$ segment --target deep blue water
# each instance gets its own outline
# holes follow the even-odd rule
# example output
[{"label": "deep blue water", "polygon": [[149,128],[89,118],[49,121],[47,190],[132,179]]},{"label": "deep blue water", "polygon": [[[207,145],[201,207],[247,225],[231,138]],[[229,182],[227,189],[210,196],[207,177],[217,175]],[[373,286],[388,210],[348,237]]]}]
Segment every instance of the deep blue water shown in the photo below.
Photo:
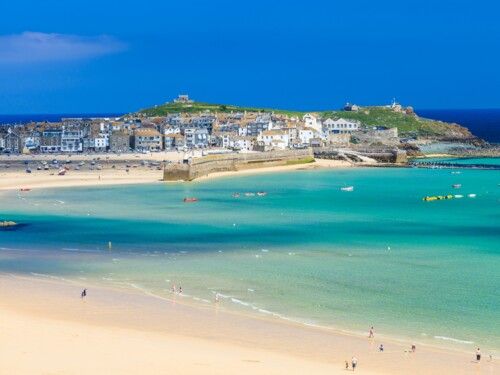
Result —
[{"label": "deep blue water", "polygon": [[457,109],[447,110],[443,109],[425,110],[424,109],[420,110],[416,109],[416,113],[421,117],[449,122],[454,122],[467,128],[475,135],[491,143],[500,143],[500,109]]},{"label": "deep blue water", "polygon": [[51,122],[59,122],[63,118],[99,118],[118,117],[123,116],[124,113],[93,113],[77,114],[73,113],[67,114],[0,114],[0,124],[14,124],[34,122],[42,122],[46,121]]}]

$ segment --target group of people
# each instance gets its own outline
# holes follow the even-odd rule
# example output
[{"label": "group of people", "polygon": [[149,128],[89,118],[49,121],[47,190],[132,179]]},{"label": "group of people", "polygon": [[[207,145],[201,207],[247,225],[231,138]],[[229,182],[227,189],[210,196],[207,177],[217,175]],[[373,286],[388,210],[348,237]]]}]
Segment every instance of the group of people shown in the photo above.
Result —
[{"label": "group of people", "polygon": [[182,294],[183,292],[183,290],[181,286],[179,286],[178,291],[176,286],[175,283],[172,287],[172,292],[175,293]]}]

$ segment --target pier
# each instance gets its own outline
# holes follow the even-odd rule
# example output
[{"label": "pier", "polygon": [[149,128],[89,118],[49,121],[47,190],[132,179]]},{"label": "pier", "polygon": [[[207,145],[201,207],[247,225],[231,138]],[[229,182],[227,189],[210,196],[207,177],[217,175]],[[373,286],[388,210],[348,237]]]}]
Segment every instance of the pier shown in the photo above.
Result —
[{"label": "pier", "polygon": [[446,162],[411,162],[408,164],[415,166],[419,168],[436,169],[467,169],[488,170],[500,170],[500,165],[484,164],[465,164]]}]

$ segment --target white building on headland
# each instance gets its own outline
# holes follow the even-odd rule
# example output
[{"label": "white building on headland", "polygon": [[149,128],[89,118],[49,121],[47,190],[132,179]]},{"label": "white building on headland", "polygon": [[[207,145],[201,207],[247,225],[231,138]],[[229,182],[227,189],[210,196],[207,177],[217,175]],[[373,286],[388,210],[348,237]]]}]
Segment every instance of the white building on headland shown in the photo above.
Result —
[{"label": "white building on headland", "polygon": [[194,103],[194,100],[189,99],[189,96],[187,95],[178,95],[178,98],[176,99],[174,99],[174,103],[181,103],[185,104]]}]

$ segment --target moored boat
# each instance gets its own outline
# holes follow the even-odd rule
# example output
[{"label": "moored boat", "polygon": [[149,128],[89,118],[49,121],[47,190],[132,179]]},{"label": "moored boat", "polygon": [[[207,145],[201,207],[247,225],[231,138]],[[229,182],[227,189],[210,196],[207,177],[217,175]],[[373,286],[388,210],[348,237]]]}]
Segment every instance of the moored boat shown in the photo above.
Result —
[{"label": "moored boat", "polygon": [[231,195],[234,197],[240,197],[240,194],[239,193],[235,193]]},{"label": "moored boat", "polygon": [[244,194],[246,195],[244,196],[255,196],[255,193],[250,192],[248,192]]},{"label": "moored boat", "polygon": [[21,188],[20,191],[25,192],[27,192],[31,190],[30,188]]},{"label": "moored boat", "polygon": [[348,187],[343,187],[339,189],[342,191],[352,191],[354,190],[354,186],[350,186]]},{"label": "moored boat", "polygon": [[453,188],[461,188],[461,184],[455,184],[454,183]]},{"label": "moored boat", "polygon": [[476,196],[476,194],[468,194],[468,197],[471,198],[475,198]]},{"label": "moored boat", "polygon": [[454,195],[454,198],[463,198],[463,195]]},{"label": "moored boat", "polygon": [[199,201],[199,198],[184,198],[183,201],[184,202],[186,203]]},{"label": "moored boat", "polygon": [[259,196],[263,196],[267,194],[266,192],[260,191],[262,192],[257,192],[258,197]]}]

